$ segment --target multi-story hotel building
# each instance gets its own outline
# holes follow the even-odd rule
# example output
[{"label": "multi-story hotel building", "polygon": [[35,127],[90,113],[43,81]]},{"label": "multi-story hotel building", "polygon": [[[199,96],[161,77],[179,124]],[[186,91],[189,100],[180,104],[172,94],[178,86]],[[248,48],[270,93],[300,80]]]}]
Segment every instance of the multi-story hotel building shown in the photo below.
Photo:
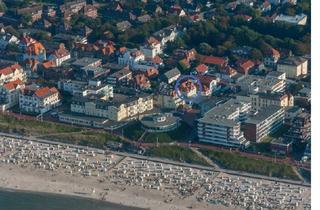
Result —
[{"label": "multi-story hotel building", "polygon": [[153,110],[153,97],[148,95],[134,96],[128,96],[119,94],[115,94],[115,97],[111,100],[105,100],[101,98],[93,97],[74,97],[71,104],[71,112],[79,113],[84,114],[90,116],[106,118],[116,121],[120,121],[126,119],[132,118],[147,111]]},{"label": "multi-story hotel building", "polygon": [[34,85],[31,85],[26,87],[20,92],[19,97],[19,106],[21,111],[26,112],[33,113],[42,114],[60,105],[60,99],[58,90],[55,88],[44,87],[40,88],[39,87]]},{"label": "multi-story hotel building", "polygon": [[280,107],[281,106],[269,105],[271,106],[264,107],[260,109],[260,110],[256,112],[248,119],[244,122],[243,127],[244,135],[246,139],[252,141],[256,142],[260,142],[264,137],[271,133],[275,132],[278,128],[284,124],[284,120],[285,112],[284,108]]},{"label": "multi-story hotel building", "polygon": [[245,147],[249,145],[249,142],[245,138],[243,133],[240,129],[241,125],[240,123],[245,120],[247,115],[251,108],[251,102],[242,102],[235,99],[231,99],[223,104],[217,106],[213,108],[204,114],[203,118],[199,119],[197,127],[198,133],[198,137],[200,142],[212,143],[224,146],[237,147]]}]

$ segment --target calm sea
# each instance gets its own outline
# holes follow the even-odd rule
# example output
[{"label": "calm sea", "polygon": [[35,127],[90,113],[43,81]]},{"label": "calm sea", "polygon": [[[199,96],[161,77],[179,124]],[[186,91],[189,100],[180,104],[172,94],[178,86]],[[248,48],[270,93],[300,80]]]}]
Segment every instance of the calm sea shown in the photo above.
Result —
[{"label": "calm sea", "polygon": [[39,193],[16,191],[9,191],[0,189],[0,210],[142,210],[141,208],[129,207],[111,203],[92,199],[83,198],[53,194],[45,193]]}]

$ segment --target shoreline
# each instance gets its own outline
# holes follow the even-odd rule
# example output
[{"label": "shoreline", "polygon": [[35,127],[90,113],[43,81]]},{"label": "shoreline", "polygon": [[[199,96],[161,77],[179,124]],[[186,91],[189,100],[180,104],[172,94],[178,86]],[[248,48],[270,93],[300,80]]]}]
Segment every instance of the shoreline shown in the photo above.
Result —
[{"label": "shoreline", "polygon": [[[62,196],[69,196],[86,199],[92,199],[109,203],[130,207],[140,208],[144,209],[161,210],[164,208],[170,210],[178,210],[187,208],[189,206],[193,206],[191,201],[184,203],[177,200],[179,204],[175,204],[165,203],[158,194],[153,192],[148,195],[147,192],[141,192],[141,190],[137,188],[123,190],[109,184],[105,186],[99,184],[95,181],[89,178],[77,177],[69,177],[61,174],[53,175],[47,174],[47,171],[38,170],[34,170],[27,168],[22,168],[10,165],[1,165],[0,170],[0,189],[6,189],[6,190],[36,193],[47,193]],[[204,203],[199,203],[201,207],[197,209],[197,205],[192,208],[201,210],[205,206],[210,207],[206,209],[226,209],[215,206],[210,206]],[[93,185],[95,188],[95,193],[90,193]],[[108,188],[107,193],[105,187],[106,187]],[[185,204],[191,204],[186,206]]]},{"label": "shoreline", "polygon": [[[280,184],[276,182],[257,178],[248,177],[210,170],[206,167],[199,167],[195,168],[188,164],[180,164],[170,161],[160,161],[160,159],[151,158],[143,159],[139,156],[131,155],[126,156],[93,149],[61,144],[51,144],[47,142],[35,142],[3,137],[0,141],[0,187],[7,189],[27,191],[38,193],[44,192],[63,196],[65,195],[98,200],[125,206],[156,210],[206,209],[223,210],[233,210],[246,209],[246,203],[239,203],[238,199],[247,199],[263,193],[262,197],[265,201],[258,201],[261,206],[266,202],[270,202],[270,206],[274,204],[274,197],[264,191],[268,191],[277,195],[283,190],[289,193],[292,199],[299,199],[302,195],[301,205],[308,206],[310,194],[310,188],[296,185]],[[269,188],[270,184],[278,185],[276,188]],[[243,187],[251,189],[243,192]],[[288,206],[295,204],[289,201]],[[225,193],[218,193],[223,189]]]}]

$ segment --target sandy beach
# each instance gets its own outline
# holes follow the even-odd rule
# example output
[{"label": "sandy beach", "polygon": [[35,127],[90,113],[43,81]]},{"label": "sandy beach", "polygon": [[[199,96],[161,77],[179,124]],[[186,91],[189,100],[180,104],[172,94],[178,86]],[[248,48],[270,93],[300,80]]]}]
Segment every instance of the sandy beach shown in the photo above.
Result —
[{"label": "sandy beach", "polygon": [[291,185],[230,175],[223,173],[143,160],[117,155],[111,153],[101,154],[89,149],[82,149],[66,146],[46,144],[28,141],[23,141],[11,138],[0,138],[0,187],[10,189],[54,193],[92,198],[118,204],[155,210],[174,210],[189,209],[208,210],[212,209],[219,210],[233,210],[250,208],[255,210],[255,206],[264,206],[274,209],[279,204],[286,208],[299,209],[309,209],[310,197],[310,188],[301,186]]},{"label": "sandy beach", "polygon": [[[208,204],[197,202],[193,199],[179,200],[175,200],[173,204],[168,204],[163,201],[169,196],[164,194],[147,190],[142,190],[137,187],[124,188],[120,188],[109,183],[101,183],[95,179],[87,177],[83,177],[67,176],[56,173],[52,174],[44,170],[36,170],[28,168],[22,168],[15,166],[0,165],[0,187],[19,190],[25,190],[39,192],[44,192],[61,194],[85,197],[108,201],[114,203],[130,206],[153,209],[151,210],[163,210],[161,209],[176,210],[185,209],[189,207],[193,209],[217,209],[217,208]],[[228,209],[221,206],[219,209]],[[95,188],[95,192],[91,193],[93,188]]]}]

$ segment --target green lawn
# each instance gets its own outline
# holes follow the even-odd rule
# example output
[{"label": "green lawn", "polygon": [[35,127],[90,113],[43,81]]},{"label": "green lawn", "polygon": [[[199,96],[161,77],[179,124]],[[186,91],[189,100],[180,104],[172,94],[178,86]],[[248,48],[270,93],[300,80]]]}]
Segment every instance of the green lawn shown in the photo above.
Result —
[{"label": "green lawn", "polygon": [[280,163],[275,163],[271,161],[267,161],[263,160],[240,156],[237,154],[231,152],[219,151],[211,151],[203,149],[199,151],[208,157],[224,168],[232,170],[241,171],[258,174],[282,178],[286,178],[295,180],[299,180],[293,169],[291,165]]},{"label": "green lawn", "polygon": [[0,115],[0,131],[8,133],[18,133],[24,135],[29,135],[40,136],[45,139],[67,143],[83,145],[101,148],[109,141],[120,141],[120,139],[104,131],[99,132],[90,130],[90,129],[73,126],[59,123],[49,122],[42,122],[34,120],[18,120],[15,118],[10,116]]},{"label": "green lawn", "polygon": [[189,136],[190,133],[192,128],[187,124],[183,122],[181,122],[181,125],[176,129],[172,131],[159,133],[148,133],[145,137],[143,142],[154,143],[158,140],[159,143],[166,143],[176,141],[186,141]]},{"label": "green lawn", "polygon": [[54,133],[78,132],[79,132],[84,129],[77,127],[58,123],[48,122],[42,122],[35,120],[19,120],[15,118],[10,116],[0,115],[0,131],[10,133],[30,134],[34,135],[38,135]]},{"label": "green lawn", "polygon": [[68,134],[62,133],[64,134],[52,135],[44,136],[43,138],[48,140],[57,141],[65,143],[75,144],[99,148],[103,148],[104,145],[109,141],[120,141],[122,140],[117,137],[113,136],[105,132],[103,132],[83,131],[85,132],[74,133]]},{"label": "green lawn", "polygon": [[184,162],[194,164],[209,166],[209,165],[205,160],[200,157],[194,152],[191,149],[178,146],[174,145],[175,146],[164,146],[154,147],[148,150],[147,153],[148,155],[158,157],[164,158],[172,160]]}]

